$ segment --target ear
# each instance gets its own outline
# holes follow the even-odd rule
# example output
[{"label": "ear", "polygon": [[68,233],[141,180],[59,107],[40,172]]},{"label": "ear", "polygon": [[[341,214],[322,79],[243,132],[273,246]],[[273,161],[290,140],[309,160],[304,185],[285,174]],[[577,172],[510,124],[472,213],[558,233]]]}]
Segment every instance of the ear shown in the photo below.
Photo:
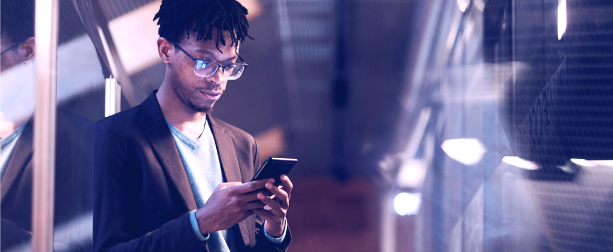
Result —
[{"label": "ear", "polygon": [[171,42],[166,39],[162,37],[159,37],[157,41],[158,53],[161,59],[165,64],[169,64],[170,62],[170,55],[173,51],[174,46]]},{"label": "ear", "polygon": [[22,56],[24,60],[28,60],[32,59],[35,55],[35,39],[34,37],[30,37],[27,39],[19,45],[18,53]]}]

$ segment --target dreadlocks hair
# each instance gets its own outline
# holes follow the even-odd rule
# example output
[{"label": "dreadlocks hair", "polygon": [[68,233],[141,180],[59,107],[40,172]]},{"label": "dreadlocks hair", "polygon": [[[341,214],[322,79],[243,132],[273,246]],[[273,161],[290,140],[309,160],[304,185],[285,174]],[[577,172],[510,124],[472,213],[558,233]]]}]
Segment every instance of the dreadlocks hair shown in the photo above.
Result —
[{"label": "dreadlocks hair", "polygon": [[248,10],[235,0],[163,0],[158,13],[154,17],[153,21],[157,20],[159,26],[158,35],[174,43],[179,43],[184,33],[189,39],[190,31],[197,32],[196,40],[212,40],[213,27],[217,29],[216,48],[221,52],[219,48],[220,43],[225,46],[226,42],[223,35],[223,31],[229,31],[231,40],[230,46],[238,45],[239,43],[243,43],[246,37],[253,39],[248,33],[249,24],[246,18]]}]

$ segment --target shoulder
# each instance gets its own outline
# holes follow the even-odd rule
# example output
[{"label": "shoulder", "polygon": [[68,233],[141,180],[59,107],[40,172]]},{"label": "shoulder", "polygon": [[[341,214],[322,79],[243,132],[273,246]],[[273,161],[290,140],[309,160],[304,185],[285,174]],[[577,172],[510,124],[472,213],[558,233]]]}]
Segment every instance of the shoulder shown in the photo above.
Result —
[{"label": "shoulder", "polygon": [[138,122],[142,120],[142,112],[141,105],[139,105],[134,107],[102,119],[96,122],[96,133],[110,131],[117,133],[130,132],[133,127],[138,124]]}]

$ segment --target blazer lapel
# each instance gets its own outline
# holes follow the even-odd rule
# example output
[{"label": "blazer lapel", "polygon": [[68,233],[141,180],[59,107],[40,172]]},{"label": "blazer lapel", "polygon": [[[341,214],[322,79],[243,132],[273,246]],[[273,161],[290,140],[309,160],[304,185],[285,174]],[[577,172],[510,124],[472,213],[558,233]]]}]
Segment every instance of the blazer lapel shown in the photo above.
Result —
[{"label": "blazer lapel", "polygon": [[180,194],[185,204],[189,210],[197,209],[194,197],[191,188],[172,135],[164,118],[158,103],[154,91],[142,104],[143,113],[145,122],[152,126],[144,131],[153,149],[161,163],[162,168]]},{"label": "blazer lapel", "polygon": [[33,131],[32,120],[29,120],[26,124],[19,138],[14,151],[7,167],[4,175],[1,181],[1,200],[3,201],[7,193],[14,183],[16,183],[19,176],[23,171],[27,165],[31,160],[33,153],[32,142],[33,144]]},{"label": "blazer lapel", "polygon": [[239,167],[238,161],[236,156],[234,144],[232,140],[225,133],[225,129],[219,127],[213,118],[209,116],[207,116],[209,122],[212,127],[211,128],[215,141],[223,172],[227,182],[242,182]]},{"label": "blazer lapel", "polygon": [[[216,143],[218,154],[220,158],[222,169],[227,182],[242,182],[239,166],[235,151],[235,147],[232,139],[225,134],[225,129],[218,126],[215,120],[209,114],[207,117]],[[245,244],[250,244],[250,240],[249,236],[250,232],[245,220],[238,223],[238,224],[242,238]]]}]

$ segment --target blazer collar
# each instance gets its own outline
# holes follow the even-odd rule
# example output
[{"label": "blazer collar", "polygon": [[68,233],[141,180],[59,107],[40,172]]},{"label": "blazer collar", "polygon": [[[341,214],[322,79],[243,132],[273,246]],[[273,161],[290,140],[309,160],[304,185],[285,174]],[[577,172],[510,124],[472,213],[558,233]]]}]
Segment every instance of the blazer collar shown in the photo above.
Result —
[{"label": "blazer collar", "polygon": [[225,133],[226,129],[222,127],[218,121],[211,116],[207,114],[207,120],[210,125],[211,130],[216,143],[218,154],[221,162],[222,170],[225,176],[226,182],[242,182],[239,166],[235,150],[235,146],[233,140]]},{"label": "blazer collar", "polygon": [[[22,184],[26,183],[22,179],[31,179],[30,175],[22,176],[26,169],[30,169],[27,173],[31,174],[32,172],[33,144],[34,144],[33,137],[33,116],[26,122],[22,132],[18,139],[14,150],[12,154],[3,177],[0,184],[1,200],[4,200],[6,194],[11,188],[17,184]],[[55,169],[57,170],[58,159],[58,154],[62,152],[64,146],[68,139],[58,132],[67,130],[67,126],[63,124],[64,113],[62,109],[57,109],[56,128],[56,141],[55,145],[56,165]]]},{"label": "blazer collar", "polygon": [[31,119],[27,121],[25,127],[22,132],[18,139],[14,150],[1,182],[1,200],[4,200],[5,196],[9,190],[17,180],[23,172],[29,162],[31,161],[33,153],[33,120]]}]

